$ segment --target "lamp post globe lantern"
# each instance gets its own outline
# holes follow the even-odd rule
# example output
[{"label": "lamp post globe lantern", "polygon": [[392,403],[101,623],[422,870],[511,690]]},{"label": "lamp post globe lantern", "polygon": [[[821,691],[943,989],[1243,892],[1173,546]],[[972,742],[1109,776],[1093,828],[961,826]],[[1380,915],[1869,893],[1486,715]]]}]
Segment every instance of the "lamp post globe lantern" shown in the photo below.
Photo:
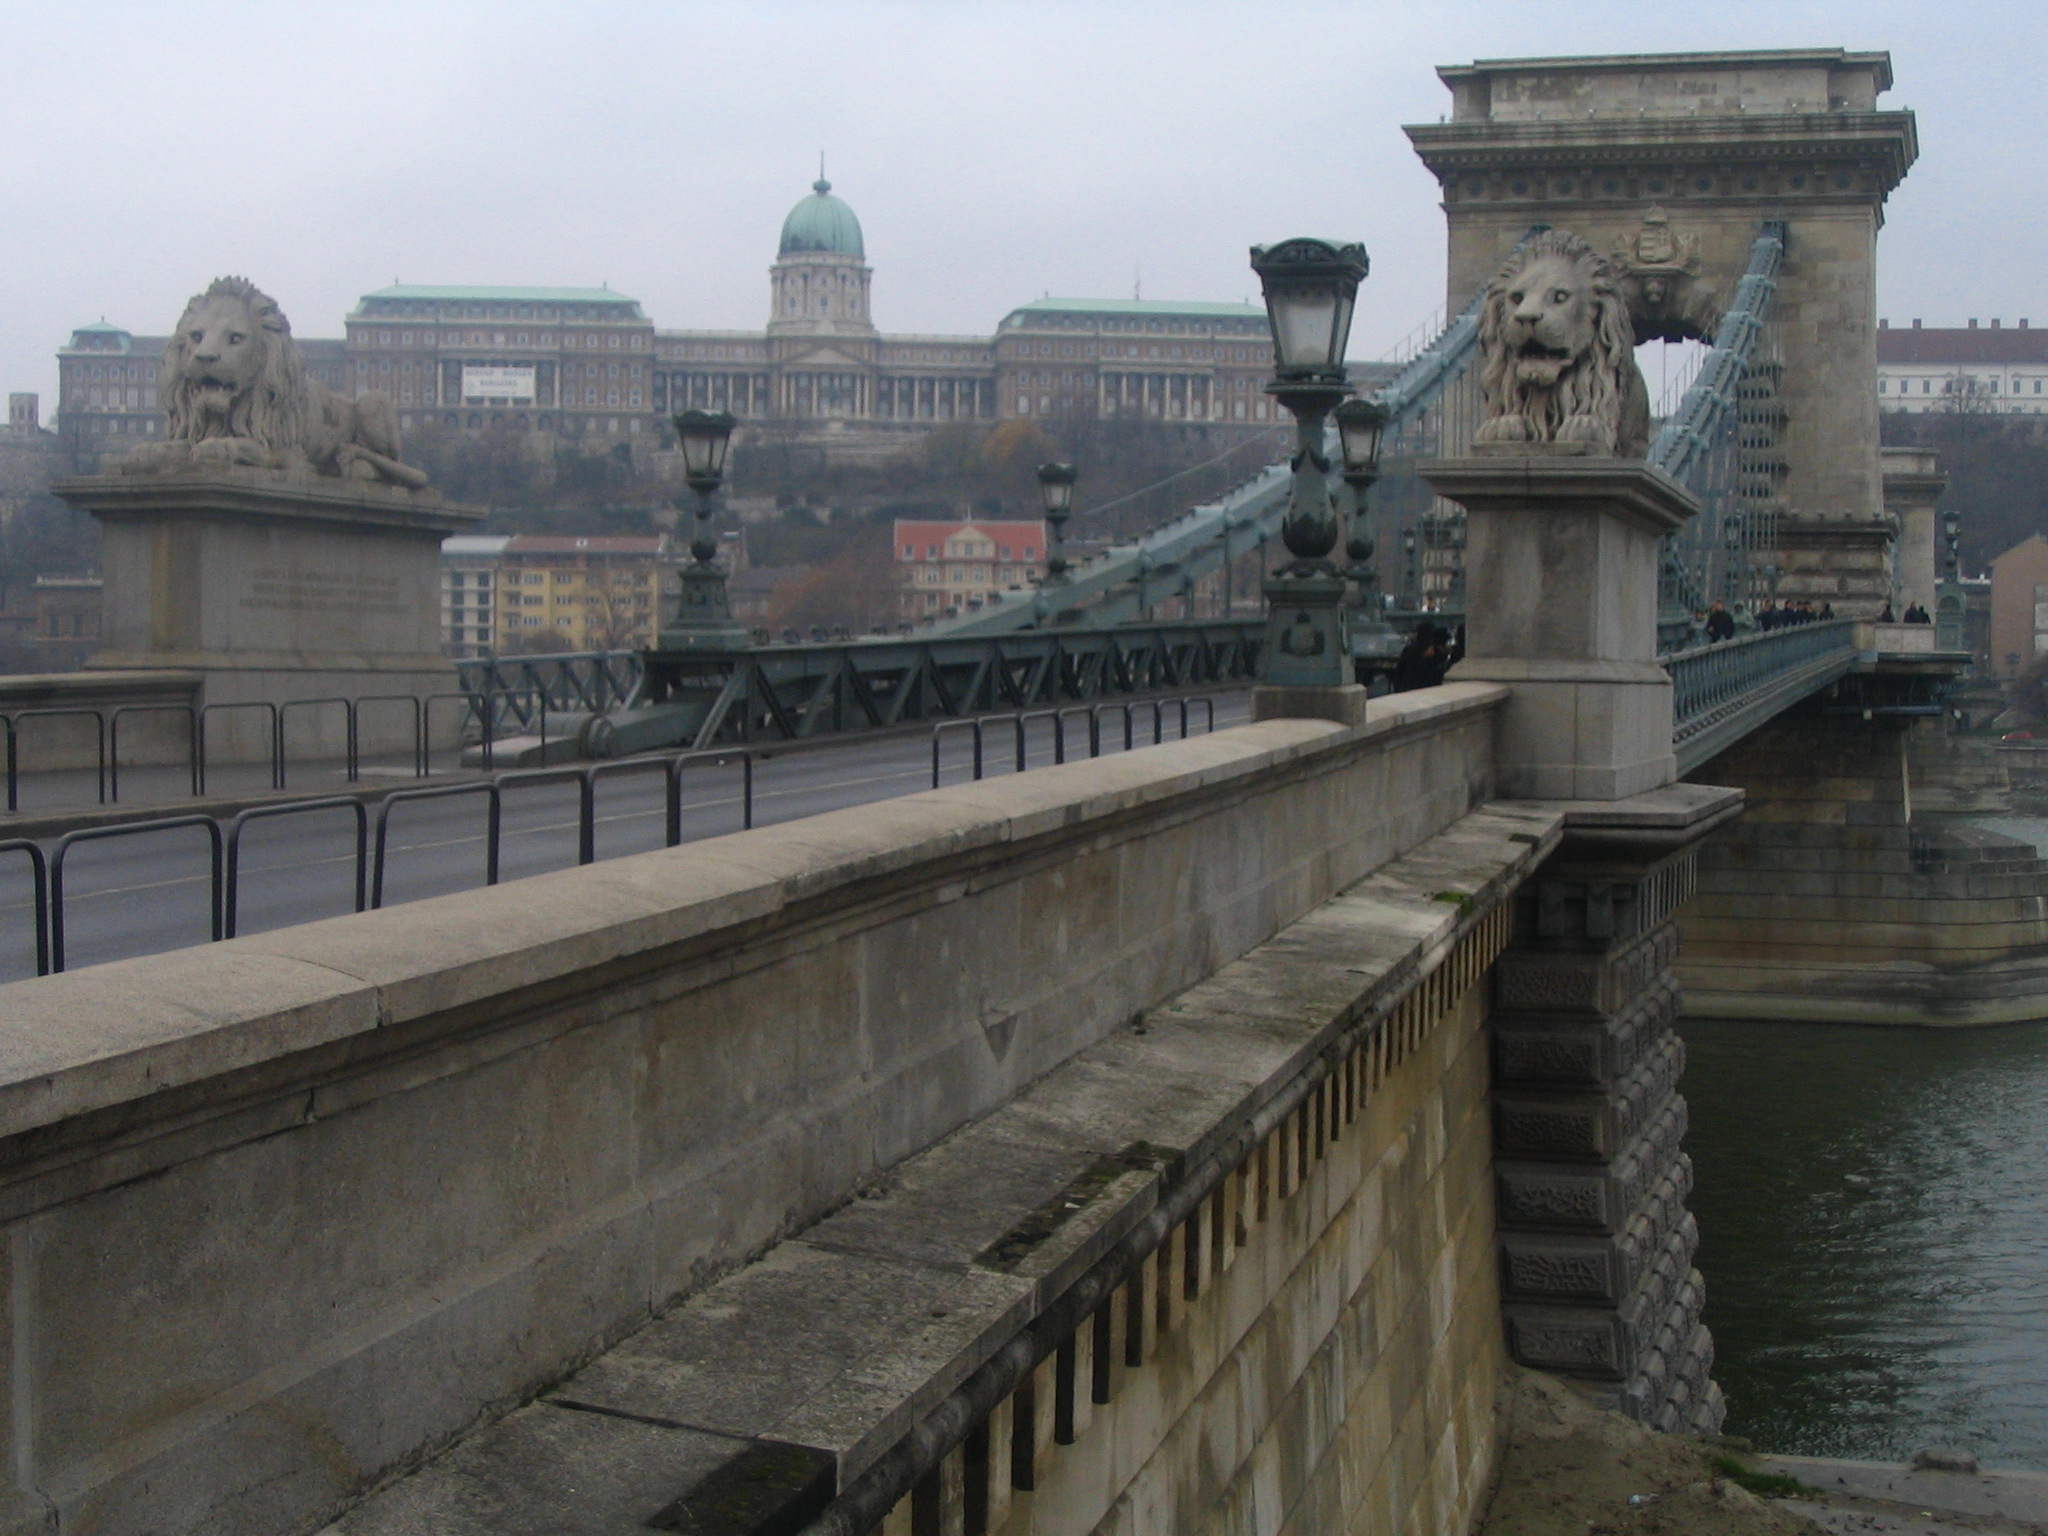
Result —
[{"label": "lamp post globe lantern", "polygon": [[728,448],[737,419],[729,413],[693,409],[677,414],[673,420],[684,462],[685,482],[697,497],[697,526],[690,550],[700,565],[708,564],[716,555],[716,544],[710,533],[711,497],[722,485]]},{"label": "lamp post globe lantern", "polygon": [[1346,553],[1354,563],[1369,559],[1374,549],[1367,525],[1368,493],[1378,477],[1380,452],[1389,412],[1377,399],[1357,397],[1345,401],[1333,411],[1343,463],[1343,477],[1352,494],[1352,527]]},{"label": "lamp post globe lantern", "polygon": [[1370,269],[1364,246],[1298,238],[1251,250],[1251,266],[1260,279],[1274,347],[1275,373],[1267,388],[1295,418],[1297,436],[1290,506],[1281,531],[1298,575],[1329,571],[1328,557],[1340,537],[1326,482],[1331,467],[1323,452],[1324,417],[1350,391],[1343,364],[1358,285]]},{"label": "lamp post globe lantern", "polygon": [[1339,245],[1318,239],[1296,238],[1268,247],[1252,247],[1251,264],[1260,281],[1275,347],[1276,375],[1279,380],[1344,384],[1344,362],[1357,288],[1369,270],[1369,260],[1362,244]]},{"label": "lamp post globe lantern", "polygon": [[1070,567],[1064,552],[1064,528],[1071,511],[1073,489],[1078,477],[1077,468],[1071,463],[1050,462],[1039,465],[1036,472],[1045,519],[1052,529],[1051,547],[1048,553],[1045,584],[1053,585],[1065,584]]}]

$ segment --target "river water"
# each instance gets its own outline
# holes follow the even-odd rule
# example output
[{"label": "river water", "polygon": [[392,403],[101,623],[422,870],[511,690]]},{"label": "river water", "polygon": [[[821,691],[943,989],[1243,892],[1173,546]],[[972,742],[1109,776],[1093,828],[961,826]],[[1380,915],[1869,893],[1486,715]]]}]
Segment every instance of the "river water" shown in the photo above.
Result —
[{"label": "river water", "polygon": [[1898,1461],[1927,1445],[1967,1448],[1987,1463],[2048,1471],[2048,1026],[1955,1030],[1685,1023],[1691,1154],[1698,1174],[1691,1206],[1697,1217],[1718,1377],[1731,1403],[1727,1429],[1780,1453]]}]

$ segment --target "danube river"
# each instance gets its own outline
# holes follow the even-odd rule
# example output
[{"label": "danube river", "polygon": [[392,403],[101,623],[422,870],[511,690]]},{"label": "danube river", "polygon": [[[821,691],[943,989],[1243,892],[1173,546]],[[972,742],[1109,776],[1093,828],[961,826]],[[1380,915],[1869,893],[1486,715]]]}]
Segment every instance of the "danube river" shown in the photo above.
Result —
[{"label": "danube river", "polygon": [[1972,1450],[1986,1463],[2048,1471],[2048,1026],[1937,1031],[1829,1026],[1685,1024],[1690,1063],[1683,1087],[1692,1109],[1687,1145],[1697,1167],[1696,1212],[1719,1379],[1731,1403],[1727,1429],[1775,1452],[1895,1461],[1931,1445]]}]

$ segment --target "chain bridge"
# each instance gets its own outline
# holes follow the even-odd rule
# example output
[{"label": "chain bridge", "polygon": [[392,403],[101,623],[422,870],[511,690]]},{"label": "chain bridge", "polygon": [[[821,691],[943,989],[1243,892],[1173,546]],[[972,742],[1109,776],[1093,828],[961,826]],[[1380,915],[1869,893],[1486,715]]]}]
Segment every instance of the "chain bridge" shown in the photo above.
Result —
[{"label": "chain bridge", "polygon": [[[1502,1432],[1496,1387],[1512,1363],[1574,1378],[1602,1403],[1662,1430],[1712,1431],[1723,1410],[1696,1266],[1676,1029],[1682,1005],[1726,1016],[1974,1022],[2035,1015],[2048,994],[2048,865],[2005,841],[1915,819],[1942,687],[1967,662],[1946,626],[1887,623],[1899,521],[1887,508],[1872,394],[1871,276],[1885,198],[1915,153],[1911,114],[1879,109],[1888,56],[1835,50],[1479,62],[1443,70],[1448,118],[1405,130],[1440,181],[1453,321],[1378,389],[1390,417],[1375,541],[1385,553],[1415,537],[1411,610],[1463,621],[1461,664],[1439,685],[1369,699],[1354,685],[1277,685],[1266,624],[1163,615],[1194,584],[1278,535],[1290,473],[1281,466],[1080,568],[1065,586],[990,605],[908,639],[472,667],[441,702],[473,713],[491,741],[623,755],[545,770],[580,800],[575,867],[0,985],[6,1457],[0,1461],[0,1530],[209,1536],[557,1536],[644,1531],[983,1536],[1258,1531],[1461,1534],[1484,1499]],[[1573,231],[1603,256],[1636,337],[1711,345],[1642,459],[1479,438],[1491,276],[1536,230]],[[754,751],[917,723],[938,748],[1002,711],[1025,768],[1027,720],[1081,711],[1064,761],[758,823]],[[33,706],[100,718],[102,781],[120,711],[153,710],[188,726],[195,792],[211,717],[168,675]],[[666,795],[666,846],[599,860],[593,806],[601,775],[640,773]],[[1765,597],[1832,607],[1834,617],[1712,643],[1691,643],[1697,611]],[[354,770],[375,709],[393,710],[425,767],[434,703],[385,696],[301,702],[336,722]],[[684,841],[676,785],[700,767],[746,774],[723,834]],[[1190,697],[1259,678],[1249,720],[1201,732]],[[285,709],[235,700],[284,780]],[[371,790],[326,809],[354,819],[359,894]],[[495,838],[502,785],[476,779],[423,792],[488,797]],[[162,825],[224,838],[218,804]],[[41,858],[36,827],[0,850]]]}]

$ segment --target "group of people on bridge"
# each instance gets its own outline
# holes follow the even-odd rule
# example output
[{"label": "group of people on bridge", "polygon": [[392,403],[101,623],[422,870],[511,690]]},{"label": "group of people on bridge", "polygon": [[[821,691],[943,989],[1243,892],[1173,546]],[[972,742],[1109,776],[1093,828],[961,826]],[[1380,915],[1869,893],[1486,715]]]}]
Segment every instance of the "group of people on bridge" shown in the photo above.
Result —
[{"label": "group of people on bridge", "polygon": [[[1831,603],[1824,601],[1817,609],[1810,600],[1789,601],[1782,605],[1770,598],[1752,613],[1752,627],[1757,633],[1832,619],[1836,616]],[[1740,626],[1737,615],[1729,609],[1724,600],[1716,599],[1707,613],[1697,619],[1696,623],[1709,644],[1734,639]]]}]

